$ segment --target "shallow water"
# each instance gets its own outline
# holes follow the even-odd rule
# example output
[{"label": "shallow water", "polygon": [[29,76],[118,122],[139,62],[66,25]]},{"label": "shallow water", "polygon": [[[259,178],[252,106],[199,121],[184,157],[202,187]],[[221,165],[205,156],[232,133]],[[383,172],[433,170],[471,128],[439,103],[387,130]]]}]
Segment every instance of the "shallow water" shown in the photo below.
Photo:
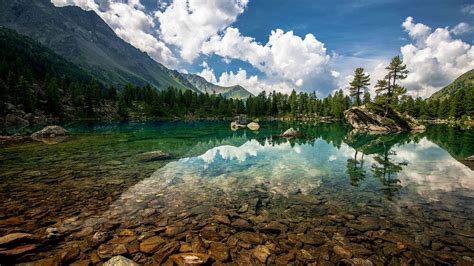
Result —
[{"label": "shallow water", "polygon": [[[76,262],[98,264],[115,255],[121,254],[141,264],[166,263],[177,259],[175,254],[194,251],[211,255],[209,262],[230,262],[242,264],[305,264],[314,262],[321,264],[353,263],[394,264],[414,263],[425,264],[461,264],[472,265],[474,257],[474,174],[472,162],[462,160],[474,153],[474,131],[434,125],[424,133],[375,135],[353,132],[340,123],[295,124],[262,123],[259,131],[240,130],[233,133],[224,122],[161,122],[157,123],[96,124],[77,123],[64,126],[73,133],[67,141],[52,145],[36,142],[4,146],[0,151],[0,236],[16,232],[29,233],[33,236],[0,246],[0,254],[29,245],[24,252],[7,256],[1,255],[0,260],[9,263],[42,260],[48,264]],[[170,159],[147,162],[140,160],[140,153],[161,150],[171,154]],[[296,139],[287,140],[276,136],[291,126],[298,128],[305,135]]]}]

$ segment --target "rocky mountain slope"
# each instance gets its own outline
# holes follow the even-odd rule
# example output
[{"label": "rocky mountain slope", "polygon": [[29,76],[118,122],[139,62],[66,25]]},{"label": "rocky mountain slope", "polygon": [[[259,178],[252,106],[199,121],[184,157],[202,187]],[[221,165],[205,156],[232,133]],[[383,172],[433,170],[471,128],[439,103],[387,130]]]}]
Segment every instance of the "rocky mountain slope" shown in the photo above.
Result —
[{"label": "rocky mountain slope", "polygon": [[241,99],[246,98],[253,95],[247,90],[239,85],[227,87],[220,86],[207,81],[206,79],[198,75],[194,74],[183,74],[184,77],[200,91],[203,93],[214,94],[221,94],[227,98],[236,98]]},{"label": "rocky mountain slope", "polygon": [[40,42],[68,60],[94,73],[95,77],[104,84],[122,87],[129,82],[139,86],[149,84],[159,89],[164,89],[171,86],[180,89],[189,89],[197,92],[198,90],[176,71],[170,70],[161,64],[155,61],[146,54],[140,51],[117,36],[111,28],[93,11],[85,11],[78,7],[69,6],[63,7],[56,7],[48,0],[0,0],[0,25],[16,30],[18,33],[26,35]]}]

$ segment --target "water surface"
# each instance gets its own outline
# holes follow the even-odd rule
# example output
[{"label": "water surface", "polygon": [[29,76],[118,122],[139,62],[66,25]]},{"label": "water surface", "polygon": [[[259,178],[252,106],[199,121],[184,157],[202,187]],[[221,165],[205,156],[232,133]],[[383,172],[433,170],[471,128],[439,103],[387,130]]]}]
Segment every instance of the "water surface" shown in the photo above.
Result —
[{"label": "water surface", "polygon": [[[0,151],[0,236],[15,232],[26,232],[34,235],[34,250],[1,258],[8,262],[21,262],[55,258],[67,263],[77,261],[96,264],[120,253],[142,264],[171,261],[169,255],[192,251],[211,254],[210,262],[231,262],[243,264],[303,264],[315,262],[319,264],[356,263],[391,264],[415,263],[426,264],[473,263],[474,249],[474,177],[473,164],[463,159],[474,154],[474,131],[434,125],[424,133],[370,134],[352,131],[341,123],[294,124],[264,123],[258,132],[246,130],[232,131],[224,122],[159,122],[161,123],[87,124],[81,123],[64,125],[73,135],[64,142],[52,145],[36,142],[4,146]],[[140,153],[161,150],[172,154],[170,159],[147,162],[140,160]],[[287,140],[277,136],[291,125],[305,134],[301,138]],[[161,236],[164,241],[151,251],[140,248],[140,244],[154,236]],[[97,241],[97,234],[102,232],[107,236]]]}]

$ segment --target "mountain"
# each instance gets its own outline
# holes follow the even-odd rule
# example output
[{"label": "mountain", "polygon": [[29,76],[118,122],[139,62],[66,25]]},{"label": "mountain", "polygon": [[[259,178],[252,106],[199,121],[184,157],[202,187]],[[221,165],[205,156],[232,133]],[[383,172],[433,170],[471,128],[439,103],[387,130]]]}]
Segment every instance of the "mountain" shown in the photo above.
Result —
[{"label": "mountain", "polygon": [[93,11],[85,11],[78,7],[71,6],[61,7],[56,7],[48,0],[0,0],[0,26],[4,26],[15,30],[19,33],[33,38],[68,60],[93,73],[96,78],[104,84],[122,87],[129,82],[139,86],[149,84],[159,89],[164,89],[171,86],[180,89],[190,89],[197,92],[199,91],[178,72],[167,68],[149,57],[146,53],[142,52],[118,37],[110,27]]},{"label": "mountain", "polygon": [[448,98],[453,95],[454,95],[459,91],[463,89],[467,90],[468,89],[474,89],[474,69],[472,69],[459,77],[450,84],[438,91],[432,94],[429,99],[431,100],[435,100],[437,99],[442,100]]},{"label": "mountain", "polygon": [[233,98],[242,99],[250,97],[254,95],[244,88],[242,86],[238,85],[227,87],[220,86],[207,81],[206,79],[198,75],[194,74],[182,74],[188,81],[202,93],[215,94],[221,94],[227,98]]}]

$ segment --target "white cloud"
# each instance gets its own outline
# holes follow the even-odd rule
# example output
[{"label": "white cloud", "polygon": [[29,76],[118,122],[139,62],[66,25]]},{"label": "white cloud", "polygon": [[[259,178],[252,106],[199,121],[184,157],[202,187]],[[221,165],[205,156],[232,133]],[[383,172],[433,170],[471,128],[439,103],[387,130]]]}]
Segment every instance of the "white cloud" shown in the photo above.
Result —
[{"label": "white cloud", "polygon": [[408,17],[402,25],[415,42],[401,47],[401,51],[403,58],[410,72],[406,80],[402,83],[410,89],[415,89],[419,96],[428,96],[433,92],[446,85],[460,75],[474,68],[474,47],[470,44],[464,42],[460,39],[454,39],[451,34],[448,28],[438,28],[433,31],[427,26],[420,23],[414,23],[413,18]]},{"label": "white cloud", "polygon": [[227,1],[217,0],[175,0],[162,11],[157,11],[154,16],[160,21],[159,32],[162,40],[169,44],[173,44],[179,48],[181,57],[190,63],[199,56],[202,44],[210,38],[226,28],[236,20],[238,15],[244,12],[245,8],[248,4],[248,0],[231,0]]},{"label": "white cloud", "polygon": [[462,8],[462,12],[467,14],[474,15],[474,4],[469,4],[471,5],[466,5]]},{"label": "white cloud", "polygon": [[317,85],[318,81],[326,82],[326,85],[332,86],[334,80],[328,68],[331,57],[326,53],[326,49],[323,43],[319,41],[311,34],[307,34],[304,38],[294,35],[292,31],[286,32],[280,29],[271,32],[268,42],[264,45],[260,44],[250,37],[242,36],[237,28],[230,27],[225,30],[223,34],[214,36],[203,45],[202,52],[208,55],[215,54],[225,58],[238,59],[249,63],[254,67],[266,74],[268,80],[275,81],[271,83],[286,83],[293,87],[302,87],[309,88],[310,86]]},{"label": "white cloud", "polygon": [[469,24],[464,22],[461,22],[452,29],[451,30],[450,32],[456,35],[460,35],[464,33],[470,32],[472,30]]},{"label": "white cloud", "polygon": [[144,7],[139,0],[130,0],[126,3],[107,0],[98,1],[90,0],[51,0],[56,6],[75,5],[87,10],[92,10],[98,14],[114,31],[119,37],[144,52],[148,53],[155,60],[169,67],[173,67],[177,64],[177,60],[170,49],[163,42],[159,40],[152,34],[155,27],[153,17],[145,13]]},{"label": "white cloud", "polygon": [[207,62],[203,61],[201,65],[203,68],[203,70],[196,74],[204,78],[209,82],[214,83],[214,84],[217,83],[217,80],[214,73],[214,70],[209,67],[207,63]]}]

